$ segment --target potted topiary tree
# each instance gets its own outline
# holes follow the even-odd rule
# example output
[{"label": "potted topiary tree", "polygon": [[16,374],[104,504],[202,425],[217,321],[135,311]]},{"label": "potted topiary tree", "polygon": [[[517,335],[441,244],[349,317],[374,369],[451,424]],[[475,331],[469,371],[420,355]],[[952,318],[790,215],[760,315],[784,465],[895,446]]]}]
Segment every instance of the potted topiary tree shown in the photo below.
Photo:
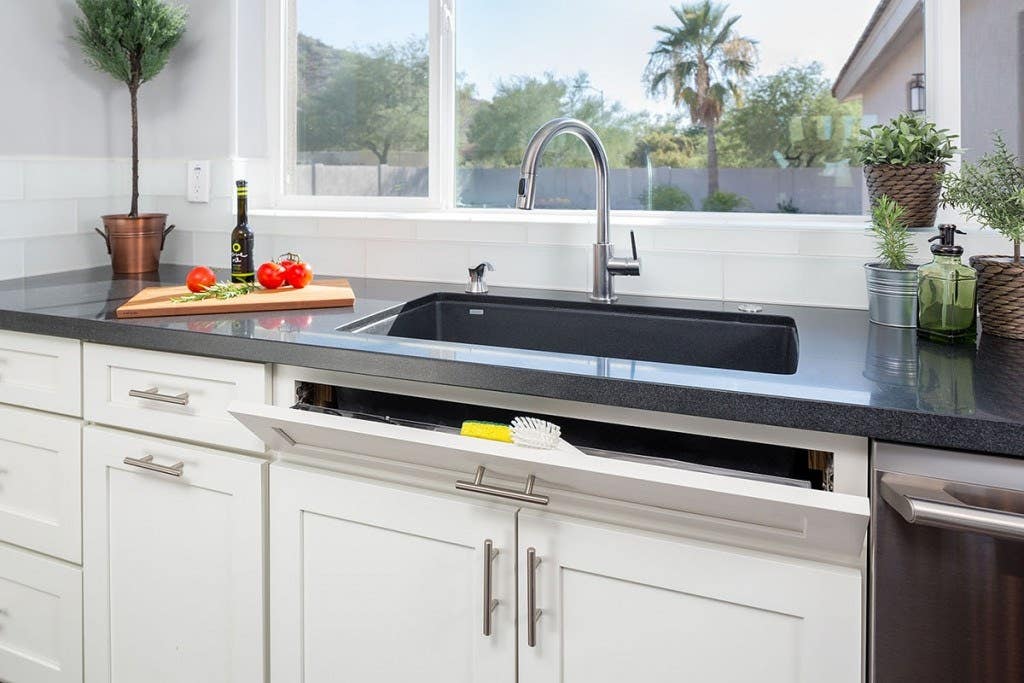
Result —
[{"label": "potted topiary tree", "polygon": [[956,136],[914,115],[902,114],[883,125],[877,125],[863,131],[855,149],[862,165],[872,207],[885,194],[905,209],[904,219],[908,228],[933,227],[941,190],[939,175],[945,171],[946,163],[957,149],[954,143]]},{"label": "potted topiary tree", "polygon": [[76,40],[84,51],[86,63],[95,69],[106,73],[128,86],[131,111],[132,184],[130,212],[103,216],[104,231],[100,233],[106,241],[115,273],[138,273],[156,270],[166,236],[175,226],[166,227],[167,213],[139,213],[138,94],[141,86],[155,77],[166,65],[171,52],[183,36],[188,13],[184,7],[159,0],[76,0],[81,16],[75,18]]},{"label": "potted topiary tree", "polygon": [[1024,170],[999,133],[993,133],[994,151],[981,157],[976,164],[964,163],[959,173],[943,175],[943,204],[955,207],[965,215],[978,221],[982,226],[995,229],[1013,243],[1013,256],[997,255],[982,255],[971,257],[969,264],[978,271],[978,299],[982,328],[985,333],[1015,339],[1024,339],[1024,264],[1021,259],[1021,242],[1024,238]]},{"label": "potted topiary tree", "polygon": [[885,194],[873,206],[870,230],[876,238],[876,245],[879,261],[865,264],[869,304],[869,318],[871,322],[887,326],[909,328],[916,326],[918,281],[916,264],[910,263],[910,254],[916,250],[911,240],[906,225],[904,208]]}]

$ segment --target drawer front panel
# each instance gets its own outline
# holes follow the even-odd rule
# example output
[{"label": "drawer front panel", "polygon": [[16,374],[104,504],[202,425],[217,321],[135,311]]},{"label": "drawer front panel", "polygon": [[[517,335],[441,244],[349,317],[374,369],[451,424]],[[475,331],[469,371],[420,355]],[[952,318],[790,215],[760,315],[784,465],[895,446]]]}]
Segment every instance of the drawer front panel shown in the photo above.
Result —
[{"label": "drawer front panel", "polygon": [[0,331],[0,402],[75,416],[81,416],[81,345],[79,341],[16,332]]},{"label": "drawer front panel", "polygon": [[85,348],[85,384],[86,420],[196,442],[259,452],[264,450],[263,444],[230,416],[225,407],[233,400],[240,399],[262,403],[269,401],[269,370],[265,365],[106,346],[87,344]]},{"label": "drawer front panel", "polygon": [[16,683],[69,683],[82,681],[82,582],[80,569],[5,546],[0,546],[0,680]]},{"label": "drawer front panel", "polygon": [[79,420],[0,405],[0,540],[79,563],[81,559],[81,425]]}]

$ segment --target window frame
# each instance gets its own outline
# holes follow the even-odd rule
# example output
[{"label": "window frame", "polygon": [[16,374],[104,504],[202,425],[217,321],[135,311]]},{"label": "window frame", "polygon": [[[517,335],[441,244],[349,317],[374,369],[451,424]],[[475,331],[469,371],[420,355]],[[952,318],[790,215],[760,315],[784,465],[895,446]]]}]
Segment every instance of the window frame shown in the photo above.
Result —
[{"label": "window frame", "polygon": [[[287,194],[285,190],[285,168],[291,153],[289,149],[295,123],[295,92],[289,76],[293,71],[295,9],[297,0],[266,0],[266,62],[267,136],[269,189],[266,206],[256,206],[254,212],[265,215],[325,215],[393,219],[430,217],[469,221],[489,220],[549,223],[581,223],[592,218],[592,210],[537,209],[527,213],[513,208],[493,208],[457,207],[455,189],[457,168],[456,149],[456,0],[422,0],[428,3],[428,52],[430,58],[428,136],[428,192],[427,197],[320,196]],[[925,65],[928,91],[928,117],[953,133],[960,133],[960,4],[970,0],[918,0],[924,12]],[[613,220],[651,226],[749,227],[756,225],[771,227],[863,229],[864,215],[830,214],[733,213],[612,210]],[[960,219],[953,209],[940,209],[939,221]],[[959,157],[951,162],[952,171],[959,168]]]}]

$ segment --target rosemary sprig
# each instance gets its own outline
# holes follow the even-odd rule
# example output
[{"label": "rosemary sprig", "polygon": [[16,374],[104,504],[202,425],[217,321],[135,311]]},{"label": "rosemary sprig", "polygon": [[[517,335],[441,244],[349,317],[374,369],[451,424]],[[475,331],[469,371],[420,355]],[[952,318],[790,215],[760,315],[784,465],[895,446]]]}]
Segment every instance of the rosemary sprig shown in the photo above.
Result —
[{"label": "rosemary sprig", "polygon": [[242,283],[218,282],[201,292],[191,293],[183,296],[170,298],[170,301],[174,303],[182,303],[207,300],[210,299],[231,299],[248,294],[260,289],[259,285],[255,283]]}]

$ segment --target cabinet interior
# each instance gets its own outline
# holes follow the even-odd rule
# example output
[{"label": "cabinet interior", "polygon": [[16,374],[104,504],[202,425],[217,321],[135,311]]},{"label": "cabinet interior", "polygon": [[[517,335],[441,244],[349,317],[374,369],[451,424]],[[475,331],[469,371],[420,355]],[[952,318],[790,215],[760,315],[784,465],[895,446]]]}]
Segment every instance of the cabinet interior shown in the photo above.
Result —
[{"label": "cabinet interior", "polygon": [[[826,491],[833,491],[833,453],[786,446],[596,421],[539,413],[529,414],[560,426],[563,439],[587,454],[728,475]],[[297,382],[295,408],[430,430],[458,433],[463,422],[469,420],[508,423],[523,412],[504,408],[309,382]]]}]

